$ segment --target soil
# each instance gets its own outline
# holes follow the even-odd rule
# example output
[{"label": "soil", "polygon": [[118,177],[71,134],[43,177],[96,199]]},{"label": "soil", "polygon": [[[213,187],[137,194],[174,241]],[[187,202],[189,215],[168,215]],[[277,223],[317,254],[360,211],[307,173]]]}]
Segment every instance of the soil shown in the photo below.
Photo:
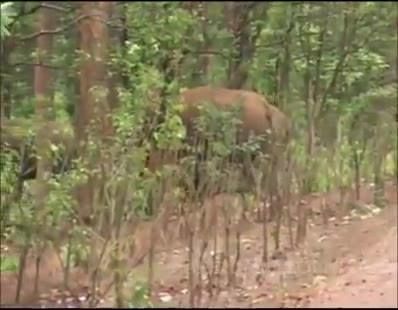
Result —
[{"label": "soil", "polygon": [[[361,199],[353,204],[354,190],[347,191],[343,202],[339,192],[313,195],[301,199],[301,204],[313,214],[309,219],[306,240],[298,247],[292,247],[288,235],[288,230],[284,227],[282,231],[280,248],[276,251],[271,234],[268,239],[269,247],[268,263],[262,261],[263,227],[261,223],[241,222],[241,251],[238,267],[231,285],[227,285],[226,277],[214,277],[210,278],[221,288],[217,292],[204,272],[202,284],[200,303],[196,300],[196,307],[370,307],[397,307],[397,185],[391,182],[385,185],[386,208],[378,209],[372,205],[373,190],[371,185],[362,185]],[[188,280],[188,250],[183,242],[168,242],[168,247],[154,256],[153,285],[151,303],[158,307],[183,307],[189,305]],[[71,274],[73,286],[67,291],[62,291],[62,272],[56,263],[50,264],[58,259],[49,249],[42,263],[39,287],[41,299],[47,301],[44,307],[55,306],[82,306],[86,301],[87,279],[79,270]],[[34,262],[33,258],[28,262],[25,283],[22,292],[20,306],[32,306],[40,304],[32,291],[34,276]],[[16,275],[3,273],[1,277],[1,305],[13,304],[16,284]],[[148,264],[146,259],[131,270],[135,280],[147,280]],[[204,259],[210,267],[213,258],[218,258],[219,252],[211,253],[211,239]],[[111,306],[114,302],[109,294],[101,297],[102,301],[99,306]],[[218,243],[223,243],[223,230],[206,234],[213,237],[216,232],[220,237]],[[197,262],[199,245],[197,240],[194,254]],[[231,251],[235,252],[235,243],[231,242]],[[328,218],[322,216],[327,210]],[[271,223],[268,228],[271,232],[273,227]],[[146,235],[142,240],[149,240]]]}]

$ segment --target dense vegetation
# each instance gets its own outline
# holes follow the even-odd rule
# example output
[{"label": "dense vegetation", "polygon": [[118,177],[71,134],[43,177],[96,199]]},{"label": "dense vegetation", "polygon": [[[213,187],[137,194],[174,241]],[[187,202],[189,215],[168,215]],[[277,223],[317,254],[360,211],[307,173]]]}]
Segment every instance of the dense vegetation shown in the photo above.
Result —
[{"label": "dense vegetation", "polygon": [[[65,270],[84,265],[95,287],[99,273],[114,272],[116,299],[119,307],[131,301],[122,288],[126,281],[127,259],[135,249],[126,250],[124,243],[136,232],[137,223],[153,221],[153,244],[170,213],[184,219],[187,244],[192,250],[197,231],[206,230],[202,220],[195,221],[188,215],[201,206],[206,198],[220,192],[235,193],[241,189],[239,171],[253,171],[253,182],[245,192],[243,205],[249,212],[259,209],[260,202],[277,196],[276,232],[283,216],[294,216],[282,207],[305,194],[355,186],[359,197],[359,187],[365,182],[373,182],[375,187],[375,204],[383,206],[383,183],[392,176],[397,177],[397,4],[390,2],[305,3],[301,2],[244,2],[75,2],[8,2],[1,4],[1,239],[19,250],[19,261],[9,255],[2,255],[1,270],[15,271],[23,268],[28,252],[52,245],[62,254]],[[181,119],[181,91],[203,85],[256,91],[290,118],[292,126],[288,147],[259,160],[259,169],[252,169],[252,162],[240,170],[240,161],[228,161],[238,151],[247,155],[262,152],[258,140],[238,145],[234,143],[234,128],[238,121],[234,113],[220,112],[210,106],[199,120],[202,136],[207,137],[207,158],[198,169],[196,160],[203,149],[188,150],[178,161],[167,160],[168,165],[152,165],[147,155],[187,149],[187,131]],[[227,223],[233,223],[232,206],[228,204],[224,215]],[[268,165],[274,158],[281,158],[282,165]],[[201,177],[199,183],[192,179],[199,168]],[[190,264],[191,274],[196,273],[194,264]],[[191,305],[196,303],[192,289]],[[298,235],[306,230],[298,226]],[[233,273],[228,269],[228,282]],[[264,261],[268,254],[264,248]],[[276,248],[280,241],[275,237]]]}]

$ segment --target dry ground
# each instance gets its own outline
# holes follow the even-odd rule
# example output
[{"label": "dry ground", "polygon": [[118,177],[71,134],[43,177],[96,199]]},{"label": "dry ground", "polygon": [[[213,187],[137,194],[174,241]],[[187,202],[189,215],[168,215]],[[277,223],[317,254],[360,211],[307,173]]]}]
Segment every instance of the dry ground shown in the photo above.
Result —
[{"label": "dry ground", "polygon": [[[216,297],[210,298],[206,292],[202,294],[201,307],[223,306],[227,307],[397,307],[397,188],[395,184],[387,183],[386,190],[387,207],[378,214],[367,213],[362,219],[357,217],[345,217],[335,210],[341,210],[339,193],[331,193],[305,197],[305,205],[314,211],[314,215],[310,221],[306,241],[297,249],[291,251],[285,229],[282,238],[281,251],[274,252],[272,238],[269,237],[270,259],[265,266],[262,262],[262,224],[246,224],[242,236],[242,251],[235,284],[229,288],[222,282],[221,288]],[[188,305],[188,277],[187,250],[184,245],[173,244],[169,250],[156,254],[152,298],[154,304],[162,307]],[[50,250],[43,263],[41,274],[40,291],[51,296],[57,300],[62,300],[53,289],[59,287],[62,276],[58,268],[47,262],[58,260]],[[16,282],[16,276],[12,274],[1,274],[1,304],[12,304]],[[37,303],[31,292],[33,284],[34,274],[31,270],[26,276],[21,305],[32,305]],[[72,295],[81,294],[88,282],[82,274],[76,273],[73,277]],[[364,185],[361,194],[361,206],[370,205],[372,200],[372,188]],[[336,214],[337,220],[329,219],[326,226],[318,214],[322,204],[327,207],[331,214]],[[146,279],[147,265],[145,262],[132,270],[135,279]],[[76,304],[71,296],[66,296],[67,304]],[[34,270],[34,261],[30,261],[27,269]],[[105,296],[105,305],[111,305],[111,300]],[[353,193],[347,193],[348,201]],[[65,303],[65,299],[55,304]]]}]

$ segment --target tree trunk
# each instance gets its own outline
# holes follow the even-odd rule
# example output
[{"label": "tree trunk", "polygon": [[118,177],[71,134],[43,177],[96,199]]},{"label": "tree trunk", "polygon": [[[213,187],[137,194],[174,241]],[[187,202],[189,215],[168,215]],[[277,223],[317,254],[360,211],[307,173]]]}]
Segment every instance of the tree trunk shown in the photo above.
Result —
[{"label": "tree trunk", "polygon": [[290,7],[289,22],[284,38],[283,46],[284,48],[279,67],[276,71],[277,81],[277,86],[276,99],[277,105],[280,109],[284,110],[285,107],[290,98],[290,75],[292,63],[291,51],[292,35],[292,31],[294,30],[295,22],[295,17],[294,8],[293,6]]},{"label": "tree trunk", "polygon": [[[108,49],[109,37],[107,26],[105,22],[108,20],[114,2],[82,2],[80,8],[82,16],[86,16],[86,18],[82,18],[79,24],[81,60],[80,79],[80,101],[77,105],[75,110],[77,116],[75,128],[77,142],[79,143],[79,152],[85,159],[88,164],[89,175],[87,183],[82,185],[77,191],[77,196],[80,216],[84,222],[89,222],[92,220],[93,208],[93,200],[95,184],[97,182],[91,173],[94,167],[98,166],[99,160],[99,149],[94,159],[87,153],[88,132],[93,133],[92,137],[96,141],[102,141],[108,136],[112,136],[113,130],[110,115],[111,110],[109,105],[107,93],[108,89],[108,81],[106,67]],[[88,127],[93,123],[93,127]]]},{"label": "tree trunk", "polygon": [[11,100],[12,84],[9,78],[10,72],[9,60],[10,56],[14,49],[16,45],[15,40],[11,37],[6,37],[5,39],[1,40],[0,44],[1,52],[0,62],[1,68],[0,79],[1,77],[0,100],[0,114],[1,118],[10,118],[11,112]]},{"label": "tree trunk", "polygon": [[[128,3],[124,3],[121,5],[121,9],[119,13],[120,15],[120,20],[122,25],[122,29],[120,32],[119,36],[121,53],[122,53],[123,57],[127,57],[127,48],[126,44],[129,39],[128,27],[127,18],[127,9]],[[127,90],[130,85],[130,78],[128,72],[121,70],[121,79],[123,87]]]},{"label": "tree trunk", "polygon": [[194,85],[201,85],[208,84],[209,80],[209,76],[208,76],[210,65],[210,60],[212,56],[209,53],[211,46],[211,40],[209,36],[208,30],[209,20],[208,13],[208,9],[209,3],[201,1],[203,2],[184,2],[183,7],[190,11],[192,15],[196,15],[201,19],[200,26],[200,30],[203,36],[203,42],[200,46],[199,49],[201,52],[196,65],[192,73],[192,80]]},{"label": "tree trunk", "polygon": [[313,183],[313,164],[312,162],[315,151],[315,123],[313,111],[314,105],[311,94],[312,94],[311,81],[306,77],[306,86],[305,84],[306,90],[305,101],[307,124],[307,129],[306,162],[306,170],[305,183],[304,194],[312,192],[314,184]]},{"label": "tree trunk", "polygon": [[229,69],[227,84],[227,88],[236,89],[242,89],[246,83],[249,75],[248,69],[255,51],[255,45],[260,32],[261,28],[257,28],[254,32],[251,28],[252,16],[257,9],[264,16],[259,16],[259,18],[263,18],[267,11],[268,5],[264,3],[251,2],[247,1],[245,2],[225,2],[225,15],[227,26],[232,34],[233,38],[233,46],[234,52],[231,58]]},{"label": "tree trunk", "polygon": [[248,12],[244,10],[242,4],[237,2],[227,2],[225,11],[226,13],[227,25],[231,32],[233,37],[233,48],[234,52],[230,60],[228,76],[227,87],[233,89],[240,89],[246,82],[248,75],[247,66],[246,68],[248,58],[250,53],[250,30],[247,19],[248,17]]},{"label": "tree trunk", "polygon": [[382,169],[384,163],[385,155],[385,144],[386,142],[384,138],[380,138],[384,135],[383,134],[380,122],[376,125],[373,144],[373,150],[374,154],[373,155],[374,159],[373,164],[374,191],[373,199],[374,204],[379,207],[385,207],[384,194],[384,183]]},{"label": "tree trunk", "polygon": [[[52,163],[51,154],[48,123],[51,119],[52,105],[52,75],[51,70],[48,65],[49,64],[52,51],[53,39],[52,35],[40,35],[37,39],[37,64],[34,69],[34,91],[36,99],[36,121],[39,126],[37,129],[36,138],[37,169],[36,172],[36,187],[34,191],[38,210],[42,207],[45,202],[48,191],[48,186],[47,182],[51,174]],[[47,8],[43,7],[39,10],[38,31],[48,31],[54,29],[55,17],[54,12]]]}]

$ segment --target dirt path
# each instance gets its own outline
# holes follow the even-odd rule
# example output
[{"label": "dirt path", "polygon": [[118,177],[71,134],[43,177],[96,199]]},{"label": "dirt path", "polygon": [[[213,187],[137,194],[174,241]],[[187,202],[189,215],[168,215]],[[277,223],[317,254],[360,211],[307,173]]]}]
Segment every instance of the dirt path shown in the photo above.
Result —
[{"label": "dirt path", "polygon": [[[306,242],[301,248],[294,251],[287,251],[279,257],[272,255],[265,271],[261,265],[261,254],[262,234],[261,225],[257,225],[245,233],[242,238],[243,248],[240,263],[241,268],[237,273],[238,284],[232,289],[223,288],[217,299],[207,305],[222,307],[342,307],[397,307],[397,191],[395,185],[387,191],[388,206],[378,214],[369,213],[364,217],[354,217],[333,221],[326,228],[319,224],[320,220],[311,223]],[[186,252],[180,250],[165,254],[161,260],[162,267],[157,269],[158,276],[161,280],[156,290],[158,295],[167,296],[171,302],[164,305],[177,306],[187,304],[187,296],[180,293],[186,290]],[[365,206],[370,204],[371,198],[370,192],[365,192],[361,203]],[[287,248],[286,233],[282,247]],[[203,306],[206,306],[206,298],[203,298]],[[261,273],[262,279],[258,280]]]},{"label": "dirt path", "polygon": [[[234,287],[227,288],[225,278],[221,279],[220,291],[211,300],[206,292],[202,293],[201,307],[262,307],[266,308],[275,307],[397,307],[397,186],[393,185],[386,188],[387,207],[378,214],[367,214],[366,218],[354,217],[331,221],[325,228],[320,217],[314,217],[309,224],[308,233],[305,243],[295,250],[290,250],[286,228],[282,234],[281,253],[275,252],[272,237],[269,236],[270,259],[265,266],[262,262],[262,253],[263,235],[262,224],[251,223],[241,236],[241,254]],[[182,245],[156,255],[153,285],[153,304],[158,307],[182,307],[188,305],[188,250]],[[322,196],[318,195],[308,199],[308,205],[314,210],[319,209],[321,198],[335,209],[340,207],[336,194],[331,193]],[[40,283],[45,287],[54,287],[60,276],[59,271],[47,267],[45,277],[50,284]],[[146,262],[132,270],[135,279],[146,281],[148,272]],[[13,284],[2,275],[1,280],[2,304],[7,290],[15,291]],[[361,204],[369,205],[372,199],[371,190],[364,188]],[[104,296],[106,300],[102,306],[110,307],[115,303]],[[78,275],[75,282],[83,281],[84,277]],[[35,301],[27,299],[25,304],[33,305]],[[219,248],[224,240],[219,238]],[[133,286],[127,289],[131,295]],[[202,284],[208,283],[208,279],[204,279]],[[206,255],[211,256],[211,248]],[[79,287],[87,286],[83,283]]]},{"label": "dirt path", "polygon": [[398,291],[397,282],[397,206],[390,206],[384,213],[374,218],[353,224],[340,238],[348,241],[347,245],[351,250],[349,255],[342,258],[339,262],[339,269],[336,275],[332,275],[330,279],[324,283],[309,305],[314,308],[321,307],[351,307],[384,308],[389,307],[398,308],[397,295]]}]

